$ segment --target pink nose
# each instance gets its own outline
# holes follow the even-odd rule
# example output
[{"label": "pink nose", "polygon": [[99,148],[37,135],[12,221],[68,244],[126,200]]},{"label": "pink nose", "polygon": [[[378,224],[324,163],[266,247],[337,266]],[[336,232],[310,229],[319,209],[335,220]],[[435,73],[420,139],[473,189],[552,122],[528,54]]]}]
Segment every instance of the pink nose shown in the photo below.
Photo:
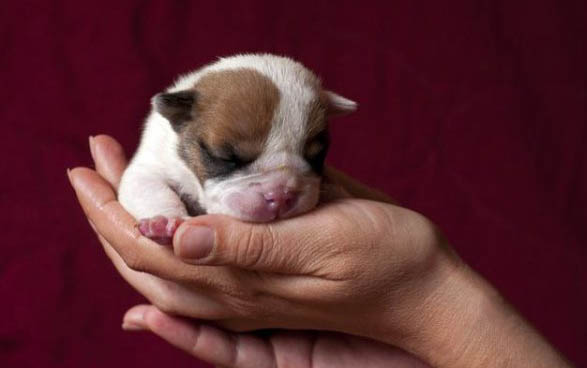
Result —
[{"label": "pink nose", "polygon": [[296,192],[283,188],[278,188],[264,193],[262,194],[265,199],[267,208],[272,212],[282,214],[286,213],[290,210],[297,204],[298,196]]}]

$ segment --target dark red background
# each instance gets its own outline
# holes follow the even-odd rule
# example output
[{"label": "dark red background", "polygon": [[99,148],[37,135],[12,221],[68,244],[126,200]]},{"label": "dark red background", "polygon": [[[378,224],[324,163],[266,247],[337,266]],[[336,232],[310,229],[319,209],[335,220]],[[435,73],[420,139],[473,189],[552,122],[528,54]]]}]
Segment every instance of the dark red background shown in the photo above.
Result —
[{"label": "dark red background", "polygon": [[476,269],[492,282],[550,341],[579,366],[587,366],[586,221],[587,217],[586,102],[587,63],[586,46],[587,5],[583,0],[497,0],[349,2],[344,1],[248,2],[146,1],[85,2],[81,1],[5,1],[0,12],[0,112],[2,149],[0,195],[3,240],[0,261],[0,365],[4,367],[165,367],[193,366],[193,360],[151,335],[122,332],[120,326],[123,311],[142,300],[116,273],[99,246],[79,208],[64,173],[67,167],[91,164],[86,141],[91,134],[107,133],[116,137],[132,152],[152,95],[164,88],[175,76],[224,55],[248,51],[270,51],[296,57],[322,76],[327,86],[361,103],[359,113],[333,123],[333,148],[329,161],[369,184],[383,189],[406,205],[424,213],[440,225],[461,255]]}]

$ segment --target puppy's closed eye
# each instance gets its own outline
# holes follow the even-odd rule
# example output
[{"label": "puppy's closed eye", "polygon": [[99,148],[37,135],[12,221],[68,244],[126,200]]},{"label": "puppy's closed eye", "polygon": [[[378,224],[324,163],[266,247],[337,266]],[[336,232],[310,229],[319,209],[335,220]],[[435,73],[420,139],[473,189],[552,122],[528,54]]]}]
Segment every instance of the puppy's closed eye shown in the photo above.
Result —
[{"label": "puppy's closed eye", "polygon": [[315,157],[316,156],[322,152],[326,147],[325,147],[324,143],[321,142],[316,140],[309,143],[306,148],[305,152],[305,156],[309,158]]},{"label": "puppy's closed eye", "polygon": [[236,151],[231,146],[226,145],[220,150],[214,150],[201,139],[198,143],[201,155],[209,177],[218,177],[227,175],[238,169],[240,169],[251,163],[254,159],[244,157],[236,153]]},{"label": "puppy's closed eye", "polygon": [[329,131],[325,130],[308,140],[305,146],[304,151],[304,158],[310,165],[315,172],[320,173],[323,168],[324,162],[329,146],[329,137],[328,132]]}]

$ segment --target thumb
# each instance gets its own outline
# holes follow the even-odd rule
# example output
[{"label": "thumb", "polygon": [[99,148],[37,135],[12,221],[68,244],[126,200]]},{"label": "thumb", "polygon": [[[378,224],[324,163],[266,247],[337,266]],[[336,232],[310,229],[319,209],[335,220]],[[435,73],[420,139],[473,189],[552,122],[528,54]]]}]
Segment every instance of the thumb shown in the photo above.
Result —
[{"label": "thumb", "polygon": [[312,272],[319,260],[330,254],[337,254],[328,250],[331,246],[339,242],[333,241],[338,229],[331,229],[336,221],[323,221],[323,216],[314,215],[315,211],[309,214],[286,220],[268,224],[246,223],[225,216],[215,215],[200,216],[184,222],[178,229],[174,236],[174,253],[188,263],[206,265],[227,265],[250,270],[297,274]]}]

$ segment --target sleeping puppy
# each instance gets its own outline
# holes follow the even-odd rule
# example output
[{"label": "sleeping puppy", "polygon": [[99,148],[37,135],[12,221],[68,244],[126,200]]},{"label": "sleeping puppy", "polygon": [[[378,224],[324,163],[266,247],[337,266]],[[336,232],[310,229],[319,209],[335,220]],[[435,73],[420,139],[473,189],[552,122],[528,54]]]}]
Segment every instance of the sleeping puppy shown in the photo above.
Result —
[{"label": "sleeping puppy", "polygon": [[152,98],[152,110],[147,119],[139,148],[123,175],[119,189],[119,201],[136,218],[140,219],[139,228],[142,233],[162,243],[168,243],[183,218],[205,213],[224,214],[246,221],[265,222],[296,216],[312,209],[319,202],[322,170],[329,145],[327,121],[329,117],[350,113],[356,109],[356,103],[332,92],[322,89],[320,80],[301,64],[288,58],[267,54],[247,54],[224,58],[179,78],[174,85]]}]

